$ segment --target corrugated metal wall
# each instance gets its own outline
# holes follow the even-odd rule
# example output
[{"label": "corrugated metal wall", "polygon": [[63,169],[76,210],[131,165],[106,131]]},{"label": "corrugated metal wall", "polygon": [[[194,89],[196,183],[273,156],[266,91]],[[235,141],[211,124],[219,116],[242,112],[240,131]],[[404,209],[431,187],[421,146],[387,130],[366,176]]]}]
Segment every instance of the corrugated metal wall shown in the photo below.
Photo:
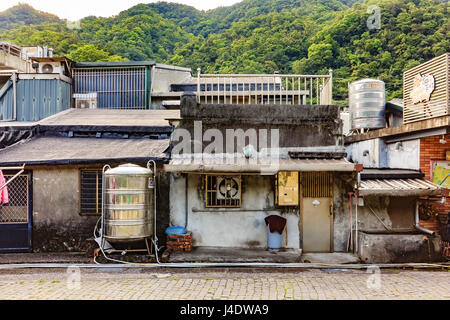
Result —
[{"label": "corrugated metal wall", "polygon": [[98,100],[98,108],[117,109],[147,109],[149,104],[148,102],[149,96],[149,69],[145,67],[139,67],[125,68],[117,67],[115,68],[84,68],[74,69],[73,73],[74,87],[74,94],[80,94],[97,92]]},{"label": "corrugated metal wall", "polygon": [[[17,121],[37,121],[53,115],[70,108],[71,102],[71,84],[57,79],[20,79],[17,83]],[[0,91],[0,120],[13,120],[13,87],[11,81],[2,89],[3,95]]]}]

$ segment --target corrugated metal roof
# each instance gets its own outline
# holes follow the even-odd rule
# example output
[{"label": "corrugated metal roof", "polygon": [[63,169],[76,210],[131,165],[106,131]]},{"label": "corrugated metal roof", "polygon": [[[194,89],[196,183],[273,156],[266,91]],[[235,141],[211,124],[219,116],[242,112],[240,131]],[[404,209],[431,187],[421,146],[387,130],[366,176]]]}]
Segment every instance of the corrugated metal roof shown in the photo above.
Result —
[{"label": "corrugated metal roof", "polygon": [[378,195],[395,196],[417,196],[436,195],[440,195],[445,188],[423,179],[374,179],[370,180],[363,180],[359,189],[360,196]]},{"label": "corrugated metal roof", "polygon": [[226,159],[222,157],[211,157],[202,159],[176,159],[171,161],[164,169],[168,172],[211,172],[234,173],[258,173],[265,172],[268,174],[273,174],[279,171],[323,172],[323,171],[334,172],[351,172],[355,171],[355,164],[351,163],[344,159],[340,160],[328,159],[312,159],[308,160],[284,159],[278,159],[264,158],[260,159],[230,158]]},{"label": "corrugated metal roof", "polygon": [[26,163],[28,165],[57,165],[72,164],[103,163],[111,161],[126,161],[130,162],[151,159],[164,161],[169,159],[167,152],[170,143],[169,139],[158,140],[144,139],[107,139],[85,138],[40,137],[25,142],[21,142],[0,151],[0,165],[5,166],[13,166]]}]

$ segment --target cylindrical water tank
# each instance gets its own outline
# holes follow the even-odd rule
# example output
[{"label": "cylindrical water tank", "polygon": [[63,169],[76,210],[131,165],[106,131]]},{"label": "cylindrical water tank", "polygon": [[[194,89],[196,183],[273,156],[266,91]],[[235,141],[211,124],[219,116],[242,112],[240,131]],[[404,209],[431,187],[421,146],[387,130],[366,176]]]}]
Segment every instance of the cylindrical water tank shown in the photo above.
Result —
[{"label": "cylindrical water tank", "polygon": [[350,84],[349,89],[349,99],[351,118],[351,129],[371,129],[384,128],[386,123],[385,117],[386,99],[385,84],[383,81],[371,79],[364,79]]},{"label": "cylindrical water tank", "polygon": [[104,201],[104,238],[111,242],[120,242],[133,241],[152,237],[154,233],[153,229],[154,213],[154,187],[153,174],[152,170],[131,164],[127,164],[108,170],[104,173],[104,181],[105,185],[103,187],[104,193],[103,197]]}]

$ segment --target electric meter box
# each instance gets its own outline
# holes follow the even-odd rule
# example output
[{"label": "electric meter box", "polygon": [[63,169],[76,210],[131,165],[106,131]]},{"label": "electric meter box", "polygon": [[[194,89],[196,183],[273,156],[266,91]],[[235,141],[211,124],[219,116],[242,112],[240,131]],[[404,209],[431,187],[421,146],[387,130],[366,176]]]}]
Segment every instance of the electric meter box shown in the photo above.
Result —
[{"label": "electric meter box", "polygon": [[276,201],[277,205],[281,207],[286,206],[299,206],[299,172],[279,172],[276,177]]}]

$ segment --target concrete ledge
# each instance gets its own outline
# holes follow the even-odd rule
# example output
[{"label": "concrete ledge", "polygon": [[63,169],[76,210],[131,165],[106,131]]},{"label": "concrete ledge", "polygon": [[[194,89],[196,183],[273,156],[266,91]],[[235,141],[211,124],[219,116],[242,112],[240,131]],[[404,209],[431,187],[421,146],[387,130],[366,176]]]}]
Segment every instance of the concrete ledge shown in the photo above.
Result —
[{"label": "concrete ledge", "polygon": [[174,263],[188,263],[186,262],[195,263],[296,263],[300,262],[301,250],[283,249],[278,252],[269,252],[269,250],[249,248],[251,249],[241,248],[227,248],[205,247],[195,248],[191,253],[176,252],[170,253],[169,262]]}]

